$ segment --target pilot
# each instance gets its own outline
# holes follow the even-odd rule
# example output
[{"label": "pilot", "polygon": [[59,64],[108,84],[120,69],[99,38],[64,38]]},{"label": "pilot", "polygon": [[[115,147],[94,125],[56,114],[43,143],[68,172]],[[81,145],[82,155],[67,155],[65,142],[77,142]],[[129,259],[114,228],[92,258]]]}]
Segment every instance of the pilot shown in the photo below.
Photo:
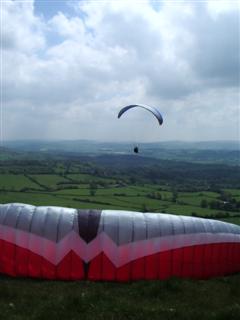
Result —
[{"label": "pilot", "polygon": [[139,149],[136,145],[134,148],[134,153],[138,153],[139,151]]}]

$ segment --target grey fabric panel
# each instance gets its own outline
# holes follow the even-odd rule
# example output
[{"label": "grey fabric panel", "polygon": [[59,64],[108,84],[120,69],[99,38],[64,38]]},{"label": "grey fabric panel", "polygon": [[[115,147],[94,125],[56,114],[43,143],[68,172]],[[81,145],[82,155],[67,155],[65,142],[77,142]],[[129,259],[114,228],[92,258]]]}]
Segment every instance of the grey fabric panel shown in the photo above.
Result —
[{"label": "grey fabric panel", "polygon": [[186,234],[195,233],[197,228],[197,224],[195,220],[193,219],[188,218],[190,217],[185,216],[181,216],[181,219],[183,224],[184,230]]},{"label": "grey fabric panel", "polygon": [[118,244],[121,245],[127,243],[129,243],[133,241],[134,232],[133,227],[133,220],[134,218],[132,214],[129,214],[127,213],[122,215],[118,218],[119,220],[119,227]]},{"label": "grey fabric panel", "polygon": [[[198,226],[200,222],[203,224],[204,230],[204,232],[211,233],[215,233],[215,229],[213,227],[211,222],[207,219],[205,219],[201,220],[203,219],[199,220],[198,219],[199,223],[196,225]],[[198,229],[197,227],[197,232],[199,232]]]},{"label": "grey fabric panel", "polygon": [[[114,211],[110,210],[103,211],[105,225],[103,226],[103,219],[100,220],[100,224],[98,234],[103,231],[107,233],[110,238],[117,244],[122,244],[133,241],[143,240],[147,238],[152,238],[160,236],[164,236],[181,234],[200,233],[217,233],[215,232],[223,233],[240,233],[240,227],[219,221],[193,217],[181,216],[166,214],[149,213],[129,212]],[[133,229],[131,233],[131,228]]]},{"label": "grey fabric panel", "polygon": [[144,213],[134,213],[133,226],[134,230],[133,241],[137,241],[146,239],[147,233],[147,224],[146,220],[145,215]]},{"label": "grey fabric panel", "polygon": [[118,236],[119,231],[118,220],[118,216],[116,213],[118,212],[113,211],[109,212],[103,211],[101,215],[100,221],[99,223],[98,234],[99,234],[104,231],[116,244],[117,242],[119,237]]},{"label": "grey fabric panel", "polygon": [[212,231],[212,226],[208,219],[197,218],[195,219],[194,220],[195,229],[196,231],[194,232],[198,233],[202,233],[206,232],[207,233],[211,233]]},{"label": "grey fabric panel", "polygon": [[170,215],[169,214],[165,214],[160,216],[159,215],[160,223],[161,236],[164,236],[169,235],[173,233],[173,228],[172,219]]},{"label": "grey fabric panel", "polygon": [[173,229],[173,234],[175,235],[180,234],[184,234],[185,232],[184,225],[182,220],[180,216],[171,216],[171,221]]},{"label": "grey fabric panel", "polygon": [[19,213],[19,209],[21,208],[16,208],[11,205],[7,206],[4,208],[8,210],[1,210],[1,215],[4,214],[4,218],[3,216],[0,220],[2,220],[1,224],[9,226],[15,227],[15,223],[18,215]]},{"label": "grey fabric panel", "polygon": [[62,239],[68,232],[72,230],[75,224],[75,230],[78,234],[77,210],[73,209],[57,207],[37,207],[29,205],[21,204],[10,204],[6,205],[0,205],[0,223],[9,226],[33,233],[40,236],[43,236],[50,240],[54,241],[58,241]]},{"label": "grey fabric panel", "polygon": [[105,232],[115,243],[119,245],[135,241],[146,239],[147,229],[147,223],[145,215],[141,213],[122,211],[103,211],[101,215],[99,226],[98,233]]},{"label": "grey fabric panel", "polygon": [[[73,229],[74,213],[76,214],[76,210],[72,209],[56,207],[37,207],[25,205],[10,206],[7,217],[4,224],[26,231],[36,234],[36,235],[43,236],[48,239],[54,241],[58,241],[62,239],[67,233]],[[77,233],[78,225],[76,220],[76,231]],[[18,218],[18,213],[20,209],[20,217]],[[16,220],[19,220],[16,226]]]},{"label": "grey fabric panel", "polygon": [[48,239],[56,242],[57,240],[57,230],[58,222],[60,214],[60,210],[52,207],[51,208],[47,208],[47,212],[45,217],[43,228],[43,236]]},{"label": "grey fabric panel", "polygon": [[71,210],[64,210],[67,208],[61,208],[59,218],[58,225],[57,242],[64,238],[67,234],[73,230],[77,233],[78,233],[78,225],[77,214],[77,210],[69,209]]},{"label": "grey fabric panel", "polygon": [[8,214],[8,211],[11,206],[10,204],[6,205],[0,205],[0,224],[4,224],[5,219],[7,214]]},{"label": "grey fabric panel", "polygon": [[7,226],[14,227],[15,229],[17,222],[17,221],[21,212],[25,207],[23,206],[19,206],[11,205],[8,209],[4,219],[3,224]]},{"label": "grey fabric panel", "polygon": [[46,212],[43,229],[44,227],[44,234],[43,232],[44,237],[48,239],[56,242],[61,240],[63,238],[72,230],[73,230],[74,222],[74,216],[77,216],[77,211],[73,209],[64,208],[60,207],[48,207],[47,209],[46,207]]},{"label": "grey fabric panel", "polygon": [[32,217],[33,217],[35,211],[35,207],[27,207],[25,206],[21,209],[18,220],[17,221],[16,228],[21,229],[21,230],[29,232],[32,221]]},{"label": "grey fabric panel", "polygon": [[215,221],[209,220],[212,221],[212,225],[214,232],[219,233],[229,232],[229,230],[227,226],[227,224],[223,224],[223,223],[219,221]]},{"label": "grey fabric panel", "polygon": [[228,227],[230,227],[231,231],[230,230],[231,233],[240,234],[240,227],[238,225],[228,224]]},{"label": "grey fabric panel", "polygon": [[31,228],[30,232],[40,236],[43,236],[44,234],[44,222],[46,218],[46,214],[47,212],[46,207],[36,207],[35,213],[33,215],[32,219]]},{"label": "grey fabric panel", "polygon": [[158,216],[157,214],[149,213],[150,214],[146,215],[147,233],[147,238],[153,238],[161,236],[161,230],[160,225],[161,221]]}]

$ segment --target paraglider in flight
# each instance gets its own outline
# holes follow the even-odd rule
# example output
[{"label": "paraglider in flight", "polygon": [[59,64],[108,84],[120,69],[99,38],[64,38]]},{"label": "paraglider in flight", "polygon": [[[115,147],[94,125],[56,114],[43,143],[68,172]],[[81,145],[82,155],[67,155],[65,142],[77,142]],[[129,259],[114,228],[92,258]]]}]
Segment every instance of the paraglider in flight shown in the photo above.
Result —
[{"label": "paraglider in flight", "polygon": [[0,272],[8,275],[52,279],[77,280],[83,279],[94,280],[125,281],[145,279],[166,279],[170,277],[182,277],[203,279],[240,272],[240,226],[215,220],[166,214],[147,213],[113,210],[97,210],[77,209],[58,207],[36,207],[31,205],[9,203],[0,206]]},{"label": "paraglider in flight", "polygon": [[134,146],[134,152],[137,153],[139,152],[137,145],[135,148]]},{"label": "paraglider in flight", "polygon": [[[158,121],[159,125],[162,125],[163,121],[162,115],[161,114],[157,108],[151,106],[145,105],[133,104],[135,105],[129,105],[124,107],[120,110],[118,114],[118,118],[119,118],[127,111],[133,108],[139,107],[145,109],[150,112],[155,116]],[[136,145],[134,148],[134,152],[137,153],[139,152],[139,149]]]},{"label": "paraglider in flight", "polygon": [[149,111],[157,118],[159,125],[162,125],[163,121],[163,119],[161,114],[157,108],[146,105],[142,105],[136,104],[134,105],[129,105],[125,107],[124,107],[120,110],[118,114],[118,117],[119,119],[122,115],[123,114],[130,109],[138,107],[143,108]]}]

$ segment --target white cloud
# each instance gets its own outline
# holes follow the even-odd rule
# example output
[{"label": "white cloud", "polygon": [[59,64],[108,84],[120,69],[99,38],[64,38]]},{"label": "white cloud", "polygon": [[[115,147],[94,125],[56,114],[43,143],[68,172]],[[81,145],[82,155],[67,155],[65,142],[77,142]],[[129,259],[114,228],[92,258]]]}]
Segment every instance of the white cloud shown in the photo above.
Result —
[{"label": "white cloud", "polygon": [[33,12],[34,1],[30,1],[30,0],[26,2],[22,1],[13,1],[9,0],[2,3],[2,16],[3,20],[2,25],[3,29],[2,34],[2,44],[3,48],[8,49],[16,50],[18,52],[24,52],[28,53],[32,52],[36,50],[43,49],[45,45],[44,30],[44,25],[40,18],[36,17]]},{"label": "white cloud", "polygon": [[[72,17],[60,11],[49,20],[34,13],[34,2],[9,1],[3,4],[4,25],[3,34],[4,136],[9,139],[33,137],[38,138],[89,138],[118,140],[125,139],[149,140],[186,139],[237,139],[239,123],[239,119],[236,115],[239,107],[239,96],[238,92],[239,80],[239,10],[234,2],[232,6],[221,4],[218,8],[215,1],[205,3],[181,2],[180,4],[164,1],[159,8],[150,2],[108,1],[94,2],[86,1],[74,2],[76,15]],[[129,113],[124,119],[116,120],[117,111],[126,104],[136,102],[158,105],[164,116],[164,125],[159,129],[144,112]]]},{"label": "white cloud", "polygon": [[219,1],[213,0],[208,0],[207,3],[207,8],[212,18],[216,19],[220,16],[218,15],[223,15],[227,13],[232,13],[232,12],[240,10],[240,4],[238,0],[217,0]]}]

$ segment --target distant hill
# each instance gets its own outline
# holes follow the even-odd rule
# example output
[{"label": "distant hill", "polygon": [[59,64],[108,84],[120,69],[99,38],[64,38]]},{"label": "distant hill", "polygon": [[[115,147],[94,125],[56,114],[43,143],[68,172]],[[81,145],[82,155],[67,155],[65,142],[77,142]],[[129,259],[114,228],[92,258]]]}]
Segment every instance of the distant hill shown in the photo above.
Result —
[{"label": "distant hill", "polygon": [[[143,143],[139,143],[140,152],[140,156],[148,157],[157,159],[183,161],[193,162],[216,163],[225,163],[237,165],[240,165],[240,144],[236,141],[204,141],[196,142],[174,141],[164,141],[166,142]],[[9,141],[5,142],[5,148],[2,149],[5,156],[8,149],[10,153],[15,152],[26,153],[30,156],[35,156],[32,154],[38,152],[38,156],[60,153],[72,153],[89,156],[108,155],[132,155],[134,144],[129,142],[103,142],[83,140],[50,141],[33,140],[25,140],[21,141]]]},{"label": "distant hill", "polygon": [[14,150],[9,148],[4,147],[0,147],[0,160],[6,160],[14,158],[14,157],[19,153]]}]

